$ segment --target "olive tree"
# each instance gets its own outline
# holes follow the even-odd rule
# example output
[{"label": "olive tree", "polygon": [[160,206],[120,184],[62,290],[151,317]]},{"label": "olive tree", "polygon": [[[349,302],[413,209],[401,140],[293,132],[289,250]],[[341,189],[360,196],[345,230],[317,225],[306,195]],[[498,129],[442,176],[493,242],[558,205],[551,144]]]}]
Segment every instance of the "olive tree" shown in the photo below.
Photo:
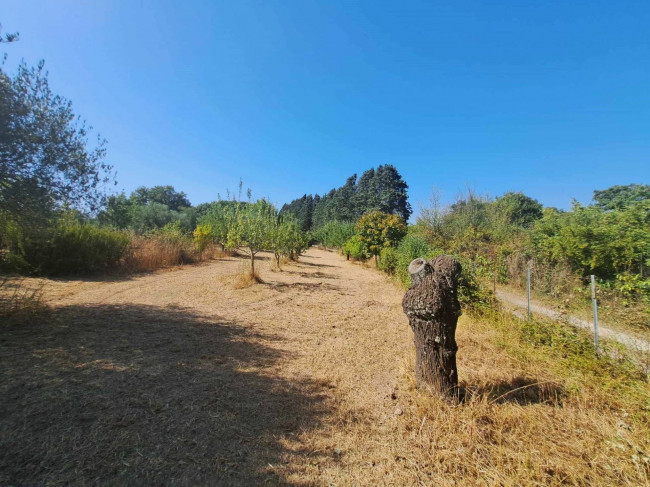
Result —
[{"label": "olive tree", "polygon": [[104,160],[106,154],[105,141],[99,137],[93,146],[88,142],[90,130],[82,120],[74,114],[71,102],[51,91],[43,61],[31,69],[21,62],[13,78],[0,67],[0,212],[7,213],[22,221],[33,220],[33,215],[41,215],[47,211],[67,206],[94,212],[103,202],[102,185],[112,179],[111,168]]}]

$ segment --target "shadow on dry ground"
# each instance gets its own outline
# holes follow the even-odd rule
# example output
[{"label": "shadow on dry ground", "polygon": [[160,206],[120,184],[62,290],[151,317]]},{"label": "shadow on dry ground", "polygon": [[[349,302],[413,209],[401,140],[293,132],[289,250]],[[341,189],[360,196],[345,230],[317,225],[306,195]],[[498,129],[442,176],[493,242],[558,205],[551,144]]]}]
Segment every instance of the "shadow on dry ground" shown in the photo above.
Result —
[{"label": "shadow on dry ground", "polygon": [[190,485],[203,484],[252,485],[264,482],[287,484],[287,479],[278,477],[270,465],[289,462],[281,440],[317,426],[327,407],[322,384],[305,381],[286,381],[266,369],[279,362],[284,353],[273,347],[275,337],[259,335],[243,326],[193,314],[189,310],[130,305],[126,306],[72,306],[53,310],[46,320],[18,326],[5,326],[0,337],[0,485],[68,484]]}]

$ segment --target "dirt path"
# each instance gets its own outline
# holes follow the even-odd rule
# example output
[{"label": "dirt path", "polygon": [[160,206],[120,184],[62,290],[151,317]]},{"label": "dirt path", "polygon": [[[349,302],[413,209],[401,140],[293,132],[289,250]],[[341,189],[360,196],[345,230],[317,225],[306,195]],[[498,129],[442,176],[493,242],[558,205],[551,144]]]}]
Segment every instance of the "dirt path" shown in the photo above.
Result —
[{"label": "dirt path", "polygon": [[[48,483],[46,473],[61,482],[96,479],[142,483],[213,483],[216,475],[223,484],[250,484],[265,481],[302,484],[338,482],[364,483],[362,468],[347,468],[367,453],[356,448],[367,439],[346,437],[346,425],[365,419],[379,426],[398,409],[396,390],[401,364],[394,351],[410,346],[410,330],[401,309],[402,292],[379,273],[351,263],[332,252],[312,248],[296,263],[285,266],[282,272],[271,272],[268,254],[258,264],[264,282],[246,289],[233,289],[233,276],[247,264],[239,258],[227,258],[207,264],[114,281],[47,281],[43,292],[53,310],[54,327],[45,324],[27,337],[17,330],[0,342],[2,355],[19,361],[6,382],[21,385],[0,390],[7,401],[0,413],[12,411],[10,429],[17,442],[4,445],[10,456],[4,459],[16,471],[13,477]],[[10,407],[12,398],[30,406],[18,414]],[[58,373],[66,377],[64,391],[56,387]],[[117,466],[104,458],[118,456],[125,462]],[[34,394],[24,395],[24,384],[32,384]]]},{"label": "dirt path", "polygon": [[[650,351],[650,342],[635,337],[617,330],[614,330],[605,323],[599,321],[599,337],[614,340],[628,347],[632,350],[638,352],[646,352]],[[531,312],[537,314],[545,316],[557,321],[565,320],[572,325],[581,328],[589,330],[593,332],[593,322],[585,320],[572,316],[567,316],[552,308],[543,305],[531,299]],[[496,295],[498,299],[507,304],[520,310],[526,310],[527,306],[527,297],[503,290],[497,290]]]}]

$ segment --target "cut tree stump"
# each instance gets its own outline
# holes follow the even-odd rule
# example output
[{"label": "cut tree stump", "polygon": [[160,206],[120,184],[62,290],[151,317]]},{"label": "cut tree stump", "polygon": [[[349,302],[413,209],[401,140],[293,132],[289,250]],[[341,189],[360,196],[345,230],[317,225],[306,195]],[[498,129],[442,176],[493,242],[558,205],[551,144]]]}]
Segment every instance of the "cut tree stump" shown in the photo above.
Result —
[{"label": "cut tree stump", "polygon": [[458,378],[456,364],[456,353],[458,348],[455,339],[457,321],[461,311],[457,295],[458,282],[461,272],[461,264],[449,255],[442,255],[428,261],[420,258],[413,260],[408,267],[412,282],[403,299],[403,309],[413,330],[416,353],[415,373],[417,387],[424,389],[451,399],[459,399]]}]

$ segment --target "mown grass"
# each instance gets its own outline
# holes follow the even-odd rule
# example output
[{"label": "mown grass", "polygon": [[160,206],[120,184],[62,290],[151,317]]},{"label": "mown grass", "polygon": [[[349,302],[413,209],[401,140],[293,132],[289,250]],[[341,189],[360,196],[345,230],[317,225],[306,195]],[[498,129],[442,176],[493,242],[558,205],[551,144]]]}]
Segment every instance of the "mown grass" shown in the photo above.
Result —
[{"label": "mown grass", "polygon": [[6,323],[11,323],[17,321],[27,321],[32,317],[40,314],[49,309],[42,297],[42,286],[34,287],[23,286],[22,279],[0,278],[0,318]]}]

